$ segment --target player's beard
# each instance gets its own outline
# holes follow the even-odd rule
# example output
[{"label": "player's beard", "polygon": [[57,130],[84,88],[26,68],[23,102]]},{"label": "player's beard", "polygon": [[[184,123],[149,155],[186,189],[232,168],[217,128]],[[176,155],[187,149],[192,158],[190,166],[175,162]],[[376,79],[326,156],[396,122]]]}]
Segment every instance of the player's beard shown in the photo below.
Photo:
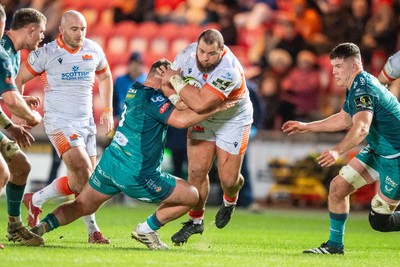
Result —
[{"label": "player's beard", "polygon": [[204,73],[208,73],[212,71],[218,66],[222,59],[223,58],[221,58],[213,64],[210,65],[206,67],[203,66],[196,55],[196,60],[197,66],[200,71],[200,72]]}]

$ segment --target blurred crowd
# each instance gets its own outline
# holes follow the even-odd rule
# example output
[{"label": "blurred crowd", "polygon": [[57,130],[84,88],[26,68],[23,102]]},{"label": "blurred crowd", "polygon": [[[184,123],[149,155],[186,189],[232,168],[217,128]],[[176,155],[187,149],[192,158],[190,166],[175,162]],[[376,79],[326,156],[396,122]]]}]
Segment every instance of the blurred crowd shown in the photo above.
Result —
[{"label": "blurred crowd", "polygon": [[[241,61],[246,70],[246,77],[262,104],[262,115],[256,128],[268,130],[278,130],[283,122],[292,119],[307,121],[324,117],[340,110],[345,94],[345,89],[336,87],[332,74],[328,52],[340,42],[355,42],[362,50],[364,69],[377,76],[387,59],[400,48],[398,28],[400,16],[400,0],[205,0],[103,0],[91,1],[69,0],[1,0],[7,11],[7,19],[11,19],[14,11],[21,7],[31,6],[43,12],[48,18],[46,34],[47,40],[53,40],[58,33],[58,26],[61,14],[67,9],[76,9],[84,14],[88,23],[88,37],[103,44],[113,72],[114,79],[125,71],[129,59],[131,52],[141,53],[145,67],[153,62],[155,58],[165,57],[172,60],[175,53],[187,43],[172,46],[172,40],[187,35],[197,36],[198,31],[208,27],[217,27],[223,35],[226,43]],[[124,24],[129,24],[132,30],[128,38],[132,40],[139,35],[147,34],[147,43],[127,42],[122,49],[116,47],[121,44],[114,39],[111,43],[111,37],[121,34],[117,29]],[[399,97],[399,84],[394,82],[389,89]],[[167,46],[160,41],[160,34],[169,40]],[[103,41],[95,36],[99,33],[105,36]],[[174,27],[162,29],[163,25],[174,25]],[[123,28],[122,33],[129,34],[128,28]]]}]

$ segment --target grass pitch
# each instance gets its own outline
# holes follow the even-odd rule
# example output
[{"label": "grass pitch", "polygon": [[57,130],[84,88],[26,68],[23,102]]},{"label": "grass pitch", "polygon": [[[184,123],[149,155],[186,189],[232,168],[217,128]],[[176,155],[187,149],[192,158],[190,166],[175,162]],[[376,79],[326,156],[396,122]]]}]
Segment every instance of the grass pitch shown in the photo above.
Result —
[{"label": "grass pitch", "polygon": [[[112,245],[93,245],[87,243],[87,234],[81,219],[67,226],[61,227],[45,235],[46,243],[44,247],[26,247],[9,242],[6,238],[6,204],[3,196],[0,200],[0,228],[2,232],[0,240],[6,247],[0,251],[0,266],[21,266],[25,267],[44,266],[181,266],[227,266],[231,267],[238,266],[254,267],[263,266],[378,266],[394,266],[400,258],[400,233],[379,233],[372,230],[368,223],[368,211],[352,212],[346,226],[345,255],[303,255],[302,250],[317,246],[328,239],[329,220],[326,210],[268,209],[258,215],[245,210],[237,209],[230,223],[223,229],[217,229],[213,222],[217,208],[210,207],[206,209],[205,232],[201,235],[195,235],[190,238],[188,243],[180,247],[173,246],[169,237],[182,227],[179,223],[187,220],[186,216],[168,224],[160,230],[161,237],[170,247],[170,251],[151,251],[130,237],[131,230],[156,210],[156,205],[146,204],[138,204],[133,207],[108,204],[102,207],[96,214],[98,223],[104,235],[112,240]],[[44,215],[56,208],[54,204],[45,204]],[[24,220],[27,213],[23,207]]]}]

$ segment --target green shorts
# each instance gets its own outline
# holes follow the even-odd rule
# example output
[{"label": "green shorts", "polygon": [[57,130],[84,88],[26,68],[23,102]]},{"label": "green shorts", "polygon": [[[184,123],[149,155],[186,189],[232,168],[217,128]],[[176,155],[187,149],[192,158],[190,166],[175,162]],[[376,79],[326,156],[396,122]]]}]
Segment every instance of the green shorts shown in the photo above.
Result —
[{"label": "green shorts", "polygon": [[90,186],[99,192],[108,195],[115,195],[121,192],[125,193],[127,196],[146,202],[161,202],[170,196],[176,187],[176,181],[173,175],[163,172],[159,172],[150,176],[137,177],[132,175],[113,164],[113,159],[105,153],[104,153],[101,159],[89,180]]},{"label": "green shorts", "polygon": [[383,157],[376,154],[367,146],[359,152],[356,156],[358,159],[379,173],[380,189],[384,196],[394,200],[400,200],[400,157],[392,159],[383,158]]}]

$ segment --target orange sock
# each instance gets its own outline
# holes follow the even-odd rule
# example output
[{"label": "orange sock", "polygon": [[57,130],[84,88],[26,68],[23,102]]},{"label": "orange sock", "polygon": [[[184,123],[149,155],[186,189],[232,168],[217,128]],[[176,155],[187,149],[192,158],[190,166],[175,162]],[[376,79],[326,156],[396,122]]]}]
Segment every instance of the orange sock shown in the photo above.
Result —
[{"label": "orange sock", "polygon": [[67,176],[63,176],[58,178],[55,180],[56,189],[57,188],[59,192],[67,196],[68,195],[74,194],[74,192],[72,192],[68,185],[68,178]]}]

